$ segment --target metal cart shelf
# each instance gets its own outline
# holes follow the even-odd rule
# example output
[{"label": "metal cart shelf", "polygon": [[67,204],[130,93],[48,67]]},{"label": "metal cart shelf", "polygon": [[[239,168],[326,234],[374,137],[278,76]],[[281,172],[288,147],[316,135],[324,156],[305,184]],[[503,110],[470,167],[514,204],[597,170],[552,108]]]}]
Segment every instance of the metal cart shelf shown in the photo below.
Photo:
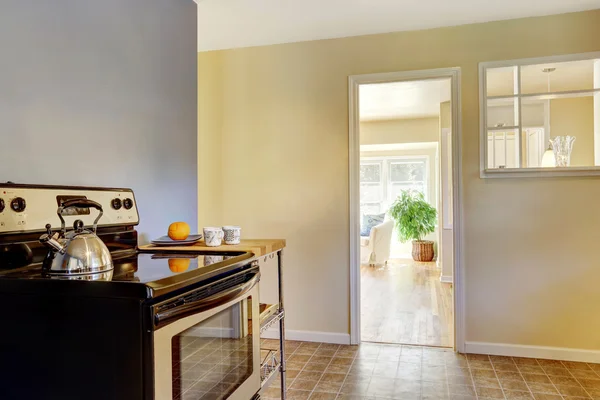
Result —
[{"label": "metal cart shelf", "polygon": [[285,316],[283,294],[283,273],[282,254],[283,250],[280,250],[275,253],[265,256],[265,262],[270,255],[270,257],[277,256],[278,287],[278,303],[270,305],[265,305],[261,304],[260,323],[260,334],[279,323],[279,352],[269,349],[261,361],[261,392],[267,389],[274,380],[277,375],[277,371],[280,371],[281,387],[281,399],[286,400],[287,393],[286,384],[285,339]]}]

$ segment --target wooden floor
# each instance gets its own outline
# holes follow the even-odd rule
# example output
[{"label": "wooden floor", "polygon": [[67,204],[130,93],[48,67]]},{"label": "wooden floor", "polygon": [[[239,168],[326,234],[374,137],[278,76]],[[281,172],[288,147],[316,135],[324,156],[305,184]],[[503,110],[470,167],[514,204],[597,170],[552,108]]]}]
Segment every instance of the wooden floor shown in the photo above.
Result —
[{"label": "wooden floor", "polygon": [[435,263],[421,263],[406,259],[391,259],[386,266],[361,266],[361,340],[373,342],[453,347],[453,330],[452,284],[440,283],[440,272]]}]

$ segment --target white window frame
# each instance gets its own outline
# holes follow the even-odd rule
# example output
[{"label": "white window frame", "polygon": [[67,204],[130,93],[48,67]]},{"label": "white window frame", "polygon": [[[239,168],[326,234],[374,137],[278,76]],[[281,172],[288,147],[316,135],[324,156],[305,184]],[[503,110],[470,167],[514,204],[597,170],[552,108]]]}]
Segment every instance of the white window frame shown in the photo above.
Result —
[{"label": "white window frame", "polygon": [[[359,202],[359,206],[361,207],[366,204],[379,204],[384,205],[386,197],[385,196],[386,190],[385,171],[385,167],[382,159],[365,160],[361,159],[360,165],[366,164],[373,165],[380,165],[380,180],[379,185],[381,186],[380,195],[380,202]],[[373,183],[375,182],[359,182],[361,189],[363,184]],[[382,213],[381,207],[379,213]]]},{"label": "white window frame", "polygon": [[[521,164],[522,144],[521,138],[522,124],[521,98],[525,98],[545,100],[567,97],[587,96],[596,94],[600,95],[600,88],[531,94],[521,94],[521,88],[520,75],[521,67],[529,65],[600,59],[600,52],[584,53],[556,56],[522,59],[479,63],[479,87],[480,125],[480,178],[544,177],[567,176],[600,176],[600,166],[579,167],[529,168],[488,168],[488,133],[496,130],[500,131],[515,130],[517,134],[518,145],[517,156],[517,165]],[[487,123],[487,104],[489,99],[504,99],[514,98],[518,116],[515,126],[506,126],[495,128],[488,128]],[[503,67],[515,67],[515,90],[513,95],[499,96],[487,96],[487,69]]]},{"label": "white window frame", "polygon": [[[424,185],[425,189],[424,194],[425,200],[429,202],[430,190],[429,191],[430,175],[430,155],[425,155],[387,156],[377,156],[373,157],[367,156],[360,158],[360,164],[369,164],[380,163],[382,166],[382,173],[381,177],[382,181],[382,208],[379,213],[386,212],[393,203],[394,199],[390,199],[390,192],[389,188],[392,183],[390,179],[390,168],[392,163],[397,162],[424,161],[425,167]],[[360,202],[360,205],[369,203],[364,203]]]}]

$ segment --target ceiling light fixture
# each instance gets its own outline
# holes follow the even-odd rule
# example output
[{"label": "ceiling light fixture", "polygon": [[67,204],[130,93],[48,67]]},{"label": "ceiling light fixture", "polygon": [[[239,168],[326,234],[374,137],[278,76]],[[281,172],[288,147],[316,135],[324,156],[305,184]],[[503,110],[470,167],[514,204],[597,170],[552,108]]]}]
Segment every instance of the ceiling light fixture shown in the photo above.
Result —
[{"label": "ceiling light fixture", "polygon": [[550,67],[551,68],[545,68],[541,71],[547,74],[547,92],[550,92],[550,74],[556,70],[556,68]]}]

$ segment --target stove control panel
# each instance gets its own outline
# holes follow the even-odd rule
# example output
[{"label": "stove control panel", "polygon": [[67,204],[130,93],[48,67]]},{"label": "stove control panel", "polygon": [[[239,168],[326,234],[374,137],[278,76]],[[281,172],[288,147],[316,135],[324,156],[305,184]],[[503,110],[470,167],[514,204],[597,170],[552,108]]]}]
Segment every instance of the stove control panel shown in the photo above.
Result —
[{"label": "stove control panel", "polygon": [[[0,185],[0,234],[45,231],[45,225],[50,223],[54,231],[60,229],[61,223],[57,213],[58,208],[64,201],[79,198],[86,198],[100,203],[103,209],[103,215],[98,223],[98,227],[137,225],[140,221],[133,191],[128,189],[79,188],[75,187],[14,185]],[[71,229],[75,220],[79,219],[83,221],[85,226],[91,228],[98,214],[97,210],[93,208],[70,207],[63,211],[63,215],[67,229]]]}]

